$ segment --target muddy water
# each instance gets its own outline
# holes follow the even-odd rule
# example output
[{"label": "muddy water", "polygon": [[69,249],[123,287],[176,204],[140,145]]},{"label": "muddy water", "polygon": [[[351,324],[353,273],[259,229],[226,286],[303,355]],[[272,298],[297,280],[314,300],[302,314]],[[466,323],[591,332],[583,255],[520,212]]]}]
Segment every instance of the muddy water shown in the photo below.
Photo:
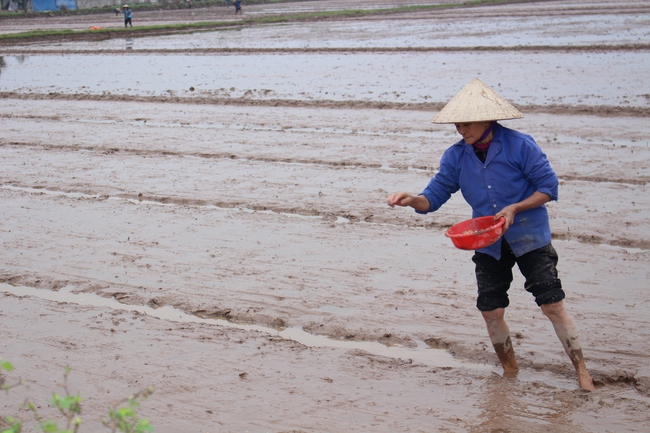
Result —
[{"label": "muddy water", "polygon": [[[5,56],[0,75],[0,88],[6,92],[44,92],[191,97],[212,97],[257,100],[275,99],[391,102],[398,103],[446,102],[459,90],[437,77],[455,76],[459,82],[467,82],[476,76],[493,85],[509,100],[515,100],[519,106],[552,104],[636,108],[650,108],[650,85],[645,78],[650,67],[650,51],[647,46],[650,15],[627,5],[596,2],[592,13],[582,16],[561,13],[561,9],[542,3],[519,5],[515,11],[509,7],[477,8],[470,13],[457,13],[453,10],[418,12],[418,19],[404,19],[399,15],[378,19],[257,26],[187,35],[135,38],[48,45],[36,44],[21,48],[21,53],[42,52],[38,55]],[[281,4],[276,12],[271,6],[256,12],[272,15],[288,9]],[[480,27],[473,25],[478,16],[484,19]],[[535,78],[521,72],[533,68]],[[462,47],[484,47],[467,52]],[[235,50],[225,55],[213,50]],[[319,9],[318,2],[304,6]],[[93,55],[108,50],[112,55]],[[407,52],[385,51],[401,48]],[[318,52],[321,48],[335,52]],[[236,52],[248,49],[254,52]]]},{"label": "muddy water", "polygon": [[[629,46],[647,44],[650,19],[642,2],[597,1],[593,3],[591,13],[580,16],[562,11],[562,7],[548,2],[535,2],[509,7],[476,8],[472,11],[436,10],[424,10],[406,18],[400,14],[340,21],[300,23],[283,23],[266,26],[248,26],[214,32],[201,32],[183,36],[142,37],[134,39],[133,48],[143,50],[248,49],[354,48],[360,50],[371,48],[435,48],[466,47],[501,47],[518,48],[534,46],[544,47]],[[350,5],[332,1],[254,6],[248,8],[250,16],[274,15],[339,9]],[[112,39],[90,43],[33,44],[25,50],[40,49],[57,51],[80,50],[124,50],[126,39]],[[179,21],[209,21],[216,11],[203,9],[189,16],[184,15],[186,11],[177,11]],[[363,5],[355,3],[355,7],[362,9],[376,8],[381,9],[409,5],[402,2],[381,5],[373,2]],[[77,17],[95,22],[103,17]],[[482,21],[480,26],[475,25],[478,18]],[[417,4],[437,3],[424,1]],[[221,11],[220,17],[228,17]],[[119,18],[114,25],[120,25]]]},{"label": "muddy water", "polygon": [[[650,424],[649,371],[650,305],[647,294],[650,264],[649,127],[645,118],[629,108],[647,108],[647,50],[632,43],[648,34],[642,2],[545,2],[472,9],[350,22],[308,23],[173,37],[6,48],[0,79],[4,98],[0,110],[1,282],[11,285],[0,293],[1,356],[14,362],[31,387],[15,397],[49,396],[64,367],[72,363],[75,386],[88,399],[88,420],[114,398],[152,384],[157,394],[142,406],[158,432],[320,431],[324,432],[467,431],[587,432],[640,431]],[[443,235],[444,227],[467,217],[469,211],[459,195],[433,216],[386,207],[385,194],[400,189],[418,192],[434,172],[443,150],[457,138],[452,127],[429,125],[432,112],[399,108],[400,101],[441,103],[477,75],[525,110],[525,119],[506,123],[537,138],[561,178],[560,202],[548,205],[569,309],[579,328],[587,362],[599,386],[591,395],[577,390],[576,376],[552,329],[515,275],[507,317],[522,370],[516,379],[502,377],[475,303],[475,285],[469,252],[454,249]],[[509,49],[469,53],[459,48],[478,44],[482,39]],[[350,101],[391,102],[392,109],[371,109]],[[359,52],[318,50],[322,47],[359,47]],[[90,78],[69,79],[76,70],[86,67]],[[260,48],[219,54],[218,47]],[[425,49],[390,51],[409,45]],[[242,97],[267,103],[246,104]]]},{"label": "muddy water", "polygon": [[[0,291],[20,297],[26,296],[61,303],[68,303],[83,307],[104,307],[114,310],[135,312],[167,321],[185,324],[189,323],[212,324],[222,327],[278,336],[284,339],[294,341],[311,348],[334,348],[349,351],[358,350],[372,355],[395,359],[404,362],[448,369],[458,369],[499,374],[499,369],[489,365],[466,362],[454,358],[445,350],[433,348],[421,341],[418,347],[408,348],[372,342],[347,341],[340,339],[333,339],[308,333],[299,328],[286,328],[276,329],[264,326],[240,324],[221,319],[204,318],[187,314],[171,306],[164,306],[157,308],[122,303],[112,298],[106,298],[90,293],[73,293],[74,287],[63,287],[57,291],[46,290],[0,283]],[[543,372],[525,371],[516,376],[518,380],[525,382],[544,381],[547,385],[569,390],[574,389],[575,385],[572,380]],[[338,309],[330,307],[328,310],[336,313]]]},{"label": "muddy water", "polygon": [[[277,329],[255,325],[238,324],[221,319],[204,318],[193,315],[189,315],[171,306],[163,306],[159,308],[144,306],[123,304],[112,298],[106,298],[90,293],[75,294],[72,287],[63,287],[57,292],[30,287],[20,286],[16,287],[0,282],[0,291],[18,296],[26,296],[58,302],[70,303],[81,306],[106,307],[117,310],[133,311],[168,321],[184,323],[214,324],[221,327],[252,331],[277,336],[300,343],[308,347],[324,347],[348,350],[361,350],[370,354],[437,367],[454,368],[461,368],[482,371],[495,371],[492,366],[463,362],[454,358],[444,350],[428,347],[424,342],[420,342],[416,348],[404,348],[397,345],[385,345],[375,342],[361,342],[338,340],[316,335],[310,334],[298,327]],[[556,382],[572,390],[574,382],[561,380]],[[337,313],[336,309],[329,308],[328,310]]]},{"label": "muddy water", "polygon": [[[407,103],[438,102],[448,100],[459,90],[434,78],[441,76],[455,76],[462,82],[471,80],[475,72],[467,69],[466,65],[479,64],[485,56],[480,53],[415,53],[262,54],[213,56],[182,55],[109,56],[103,55],[32,55],[20,57],[6,56],[0,75],[0,85],[5,92],[25,92],[138,96],[220,97],[255,100],[272,99],[395,102]],[[493,66],[480,74],[481,79],[492,84],[507,98],[519,101],[519,105],[536,105],[559,104],[593,106],[650,107],[650,85],[645,79],[650,68],[650,53],[615,52],[609,53],[519,53],[514,59],[511,53],[489,53]],[[519,71],[534,67],[538,76],[533,82]],[[597,71],[606,70],[619,77],[616,81]]]}]

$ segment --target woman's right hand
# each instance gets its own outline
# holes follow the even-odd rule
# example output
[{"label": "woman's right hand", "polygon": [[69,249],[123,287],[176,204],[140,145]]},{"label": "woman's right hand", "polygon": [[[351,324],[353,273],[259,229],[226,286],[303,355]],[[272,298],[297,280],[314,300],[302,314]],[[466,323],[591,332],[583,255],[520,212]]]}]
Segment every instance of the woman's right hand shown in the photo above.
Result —
[{"label": "woman's right hand", "polygon": [[386,201],[389,206],[394,207],[395,205],[404,207],[410,205],[414,198],[411,194],[404,192],[399,192],[389,195],[386,200]]},{"label": "woman's right hand", "polygon": [[428,200],[425,196],[421,195],[415,196],[405,192],[399,192],[389,195],[386,200],[386,201],[389,206],[394,207],[395,205],[404,207],[409,206],[419,211],[424,212],[429,211],[430,205]]}]

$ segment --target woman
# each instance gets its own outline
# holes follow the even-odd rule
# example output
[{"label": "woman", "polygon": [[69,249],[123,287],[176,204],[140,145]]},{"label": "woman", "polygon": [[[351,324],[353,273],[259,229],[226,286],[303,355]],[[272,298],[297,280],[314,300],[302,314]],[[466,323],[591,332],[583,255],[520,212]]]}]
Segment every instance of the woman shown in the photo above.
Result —
[{"label": "woman", "polygon": [[558,257],[551,243],[551,231],[545,203],[551,200],[557,200],[558,180],[545,155],[530,136],[504,127],[496,121],[524,117],[520,112],[480,80],[474,79],[453,98],[433,120],[434,123],[453,123],[463,139],[446,150],[441,160],[440,169],[422,193],[416,196],[403,191],[388,196],[387,203],[391,206],[409,206],[423,214],[436,211],[459,189],[472,209],[474,217],[494,215],[495,219],[505,218],[504,235],[493,245],[476,251],[473,257],[478,288],[477,308],[481,311],[487,327],[489,336],[506,375],[516,375],[519,369],[504,314],[509,302],[507,292],[513,279],[512,270],[515,262],[526,279],[525,289],[533,295],[537,304],[550,320],[576,370],[580,387],[586,390],[594,390],[593,381],[586,367],[576,328],[567,312],[563,300],[565,296],[556,268]]},{"label": "woman", "polygon": [[123,5],[123,9],[125,28],[129,26],[132,27],[132,21],[133,15],[128,5]]}]

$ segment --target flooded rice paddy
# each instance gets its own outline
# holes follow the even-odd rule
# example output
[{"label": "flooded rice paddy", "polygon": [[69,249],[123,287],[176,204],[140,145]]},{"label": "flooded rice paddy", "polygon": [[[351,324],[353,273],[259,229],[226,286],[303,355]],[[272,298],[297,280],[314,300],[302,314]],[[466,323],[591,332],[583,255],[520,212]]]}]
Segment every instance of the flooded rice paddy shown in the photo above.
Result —
[{"label": "flooded rice paddy", "polygon": [[[494,432],[642,432],[650,425],[649,325],[650,213],[649,35],[650,10],[643,1],[530,2],[273,25],[239,25],[224,7],[135,14],[134,25],[228,18],[233,29],[181,35],[69,42],[61,40],[0,47],[0,217],[0,325],[3,335],[0,353],[30,385],[10,390],[14,399],[47,399],[68,364],[72,389],[85,396],[84,426],[100,432],[99,417],[108,403],[150,385],[156,390],[139,412],[151,420],[156,432]],[[470,211],[459,195],[432,216],[386,207],[385,196],[400,189],[418,193],[436,171],[442,152],[458,138],[452,126],[428,123],[446,101],[477,76],[522,110],[526,118],[503,123],[533,136],[547,154],[561,182],[559,202],[548,205],[560,273],[597,390],[589,394],[578,389],[574,371],[551,327],[515,276],[507,316],[522,370],[516,378],[503,377],[475,304],[475,284],[470,252],[456,250],[442,233],[449,225],[467,218]],[[109,15],[2,21],[2,29],[120,27],[120,20]],[[350,2],[318,1],[243,7],[250,16],[349,8]],[[357,0],[354,8],[388,8],[398,3]],[[2,400],[3,413],[15,413],[14,400]]]}]

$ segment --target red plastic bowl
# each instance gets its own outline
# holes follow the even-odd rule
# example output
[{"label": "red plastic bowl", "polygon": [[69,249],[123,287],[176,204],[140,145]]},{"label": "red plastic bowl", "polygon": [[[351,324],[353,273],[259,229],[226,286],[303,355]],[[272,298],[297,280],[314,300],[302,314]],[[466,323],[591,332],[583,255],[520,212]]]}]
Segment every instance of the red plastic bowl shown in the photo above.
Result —
[{"label": "red plastic bowl", "polygon": [[445,232],[445,235],[450,238],[455,246],[460,249],[469,250],[475,250],[487,247],[493,244],[502,236],[505,219],[502,217],[497,220],[492,216],[485,216],[464,221],[454,225]]}]

